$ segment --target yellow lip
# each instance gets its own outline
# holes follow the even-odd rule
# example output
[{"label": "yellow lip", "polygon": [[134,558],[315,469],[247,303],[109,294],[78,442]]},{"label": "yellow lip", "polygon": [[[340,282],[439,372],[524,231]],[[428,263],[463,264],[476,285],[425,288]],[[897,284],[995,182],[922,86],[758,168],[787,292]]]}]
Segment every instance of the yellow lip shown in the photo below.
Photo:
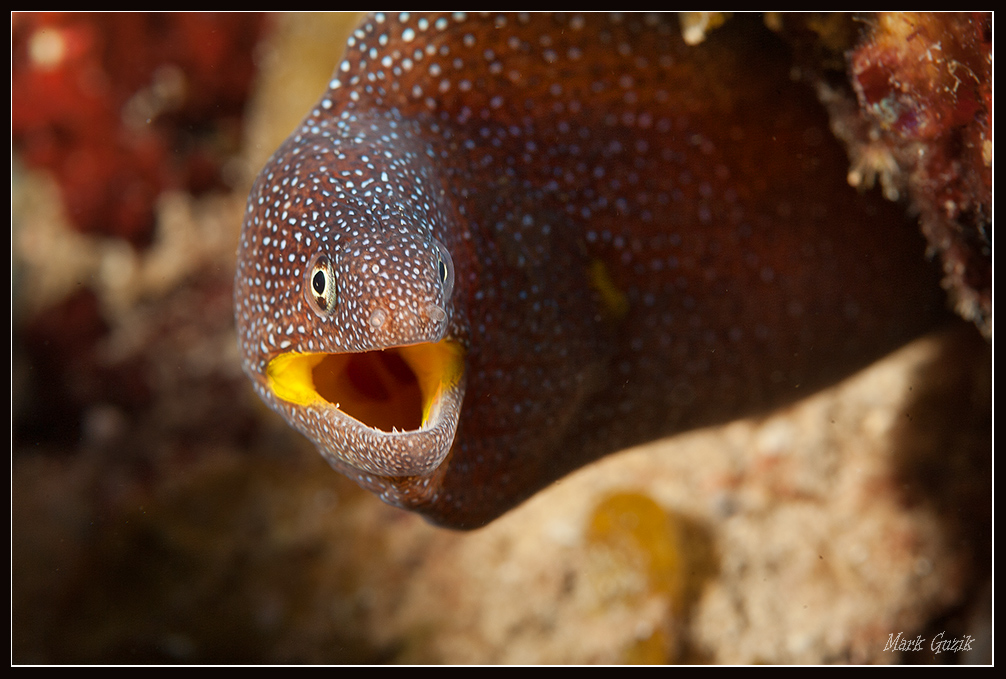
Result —
[{"label": "yellow lip", "polygon": [[428,427],[431,415],[436,416],[444,393],[459,382],[463,369],[463,350],[458,344],[449,340],[356,353],[285,353],[272,359],[266,369],[268,385],[277,398],[299,405],[307,405],[321,401],[330,403],[346,415],[372,428],[386,432],[414,431]]}]

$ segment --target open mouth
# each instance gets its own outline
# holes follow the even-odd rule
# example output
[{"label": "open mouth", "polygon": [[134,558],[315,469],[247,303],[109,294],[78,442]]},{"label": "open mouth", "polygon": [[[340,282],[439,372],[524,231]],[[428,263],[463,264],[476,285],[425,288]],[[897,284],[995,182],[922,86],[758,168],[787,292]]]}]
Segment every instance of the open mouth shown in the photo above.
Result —
[{"label": "open mouth", "polygon": [[266,371],[270,388],[277,397],[294,404],[307,405],[321,401],[329,403],[341,412],[368,427],[387,433],[410,432],[428,428],[438,419],[444,395],[459,382],[463,368],[463,351],[457,343],[445,340],[435,343],[428,343],[355,353],[289,353],[278,356],[269,363]]}]

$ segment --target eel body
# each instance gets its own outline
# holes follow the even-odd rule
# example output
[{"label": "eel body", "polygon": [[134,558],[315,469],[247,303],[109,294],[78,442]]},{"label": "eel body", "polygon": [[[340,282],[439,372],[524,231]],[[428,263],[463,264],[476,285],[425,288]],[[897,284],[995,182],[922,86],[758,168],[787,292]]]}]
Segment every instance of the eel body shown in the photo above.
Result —
[{"label": "eel body", "polygon": [[236,280],[236,317],[244,368],[263,400],[315,443],[333,466],[394,505],[420,512],[436,523],[461,529],[483,525],[570,471],[598,457],[642,441],[775,408],[847,375],[930,327],[943,305],[917,235],[898,207],[851,190],[845,181],[847,161],[812,93],[790,78],[783,47],[759,27],[735,19],[700,46],[685,46],[673,18],[638,15],[377,15],[357,28],[323,98],[262,170],[249,198],[240,244]]}]

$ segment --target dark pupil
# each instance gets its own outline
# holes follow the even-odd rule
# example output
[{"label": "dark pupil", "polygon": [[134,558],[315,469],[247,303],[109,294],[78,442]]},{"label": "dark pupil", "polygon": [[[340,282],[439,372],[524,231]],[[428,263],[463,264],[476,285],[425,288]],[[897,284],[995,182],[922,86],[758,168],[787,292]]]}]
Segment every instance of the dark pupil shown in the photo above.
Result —
[{"label": "dark pupil", "polygon": [[445,264],[442,260],[438,260],[438,271],[440,278],[442,282],[446,282],[447,276],[447,269]]},{"label": "dark pupil", "polygon": [[314,273],[312,280],[312,286],[317,295],[322,296],[325,294],[326,281],[325,273],[322,271],[318,271]]}]

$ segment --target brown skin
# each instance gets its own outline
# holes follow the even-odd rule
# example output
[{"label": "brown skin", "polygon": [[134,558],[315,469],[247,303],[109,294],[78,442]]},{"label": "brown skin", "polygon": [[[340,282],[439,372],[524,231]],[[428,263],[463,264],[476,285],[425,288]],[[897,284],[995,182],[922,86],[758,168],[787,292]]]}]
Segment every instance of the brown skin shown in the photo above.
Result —
[{"label": "brown skin", "polygon": [[[932,326],[942,315],[941,295],[917,233],[898,207],[852,189],[846,183],[847,161],[811,91],[790,79],[788,54],[772,35],[750,20],[731,22],[698,47],[685,47],[675,24],[661,30],[632,15],[617,25],[593,14],[578,26],[535,14],[527,25],[510,16],[504,27],[473,19],[405,41],[391,20],[377,26],[364,42],[366,52],[386,29],[392,39],[361,68],[359,43],[346,54],[350,69],[336,74],[347,84],[329,92],[332,115],[397,112],[417,125],[425,194],[438,196],[444,220],[432,234],[450,250],[457,273],[448,335],[466,345],[464,400],[452,451],[431,477],[365,478],[327,452],[334,465],[391,501],[453,528],[472,528],[485,524],[555,480],[598,457],[647,440],[760,412],[794,401],[857,370]],[[407,53],[431,40],[449,55],[426,59],[396,79],[398,89],[377,97],[349,84],[354,75],[376,69],[382,54]],[[429,66],[444,63],[435,77]]]}]

